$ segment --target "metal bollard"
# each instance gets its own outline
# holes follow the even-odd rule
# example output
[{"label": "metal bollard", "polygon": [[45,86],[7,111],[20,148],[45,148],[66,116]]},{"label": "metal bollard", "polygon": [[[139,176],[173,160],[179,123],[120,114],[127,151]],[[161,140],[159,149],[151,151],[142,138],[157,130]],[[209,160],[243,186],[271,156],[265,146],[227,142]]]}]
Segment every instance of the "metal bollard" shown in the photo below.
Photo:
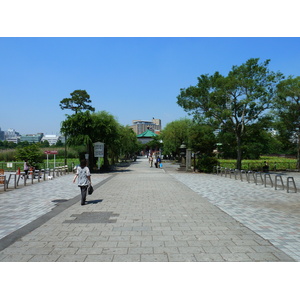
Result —
[{"label": "metal bollard", "polygon": [[295,193],[297,193],[297,190],[295,182],[293,177],[287,177],[287,193],[289,193],[289,186],[290,180],[292,182],[295,190]]},{"label": "metal bollard", "polygon": [[283,184],[282,176],[280,175],[276,175],[275,178],[275,190],[277,190],[278,183],[277,185],[278,179],[280,179],[282,186],[283,191],[284,189],[284,182]]},{"label": "metal bollard", "polygon": [[267,175],[268,177],[269,178],[271,183],[271,187],[273,187],[273,182],[271,177],[269,173],[265,173],[264,176],[265,188],[267,184]]}]

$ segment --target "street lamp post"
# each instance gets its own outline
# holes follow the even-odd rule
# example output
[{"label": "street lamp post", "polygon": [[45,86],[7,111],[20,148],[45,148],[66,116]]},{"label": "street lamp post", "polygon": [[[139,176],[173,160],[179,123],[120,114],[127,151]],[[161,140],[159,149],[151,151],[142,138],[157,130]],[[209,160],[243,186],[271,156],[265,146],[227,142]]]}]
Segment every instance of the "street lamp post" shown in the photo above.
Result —
[{"label": "street lamp post", "polygon": [[186,152],[186,148],[187,148],[185,144],[184,145],[184,141],[180,147],[181,164],[181,167],[185,167],[186,166],[185,162]]}]

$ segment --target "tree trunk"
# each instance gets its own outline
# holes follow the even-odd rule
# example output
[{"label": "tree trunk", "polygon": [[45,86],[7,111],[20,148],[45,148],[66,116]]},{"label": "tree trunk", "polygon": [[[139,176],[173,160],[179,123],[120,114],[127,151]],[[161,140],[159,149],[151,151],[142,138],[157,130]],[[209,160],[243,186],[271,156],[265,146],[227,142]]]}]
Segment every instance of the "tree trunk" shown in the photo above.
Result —
[{"label": "tree trunk", "polygon": [[101,168],[102,171],[108,171],[109,169],[109,165],[108,154],[108,150],[106,145],[104,145],[104,162]]},{"label": "tree trunk", "polygon": [[241,136],[239,135],[236,136],[237,144],[237,154],[236,169],[241,170],[242,164],[242,157],[241,140]]}]

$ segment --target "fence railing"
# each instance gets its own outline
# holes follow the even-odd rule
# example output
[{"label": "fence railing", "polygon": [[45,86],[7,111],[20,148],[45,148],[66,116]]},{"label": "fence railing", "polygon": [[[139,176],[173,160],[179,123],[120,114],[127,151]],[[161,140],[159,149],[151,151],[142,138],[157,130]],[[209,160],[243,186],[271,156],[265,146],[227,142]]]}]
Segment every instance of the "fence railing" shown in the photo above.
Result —
[{"label": "fence railing", "polygon": [[[51,168],[47,169],[35,170],[29,171],[27,175],[23,172],[15,172],[11,173],[3,174],[0,175],[0,186],[3,186],[3,190],[6,191],[9,189],[16,189],[21,184],[25,187],[28,183],[32,184],[48,180],[52,180],[53,178],[65,175],[69,173],[68,166],[61,166],[59,167]],[[1,169],[0,170],[4,173]]]},{"label": "fence railing", "polygon": [[[24,162],[0,162],[0,169],[2,169],[6,172],[17,172],[19,168],[22,172],[24,167]],[[54,162],[48,162],[48,167],[46,161],[45,163],[39,163],[38,165],[38,169],[53,169],[56,167],[62,167],[66,165],[62,162],[55,162],[55,164],[54,166]],[[74,166],[74,163],[69,163],[68,166],[69,171],[71,171],[73,166]]]},{"label": "fence railing", "polygon": [[[283,175],[274,173],[256,171],[248,170],[243,170],[233,169],[217,166],[213,166],[213,174],[233,178],[236,180],[240,179],[243,182],[245,178],[248,183],[252,182],[256,185],[264,185],[264,187],[270,186],[275,188],[275,190],[280,189],[286,190],[288,194],[292,189],[296,194],[298,190],[294,178],[290,176],[286,177],[286,186],[284,183]],[[273,183],[272,174],[274,177],[274,185]]]}]

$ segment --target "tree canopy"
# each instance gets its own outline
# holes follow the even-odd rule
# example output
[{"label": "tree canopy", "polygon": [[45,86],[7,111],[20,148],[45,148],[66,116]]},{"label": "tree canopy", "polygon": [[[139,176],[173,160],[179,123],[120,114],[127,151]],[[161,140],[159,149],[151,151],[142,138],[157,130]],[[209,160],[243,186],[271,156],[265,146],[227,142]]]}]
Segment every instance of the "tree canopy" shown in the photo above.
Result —
[{"label": "tree canopy", "polygon": [[92,102],[90,99],[90,95],[84,90],[74,90],[71,94],[70,92],[71,98],[65,98],[60,101],[60,106],[62,110],[66,109],[70,109],[75,112],[75,114],[82,111],[83,110],[95,111],[95,108],[88,104]]},{"label": "tree canopy", "polygon": [[300,169],[300,77],[294,77],[290,76],[286,79],[281,81],[278,85],[278,90],[276,100],[274,107],[274,111],[277,117],[277,121],[275,126],[279,133],[279,138],[289,149],[293,144],[297,151],[297,168]]},{"label": "tree canopy", "polygon": [[241,169],[242,153],[242,139],[245,133],[245,127],[256,122],[270,106],[276,95],[276,88],[279,81],[284,78],[280,71],[276,73],[268,69],[270,59],[260,63],[258,58],[253,58],[248,60],[243,65],[233,67],[226,77],[217,72],[212,75],[202,74],[198,79],[198,85],[181,89],[180,93],[177,97],[177,104],[190,114],[194,116],[194,118],[203,120],[214,127],[221,130],[225,127],[230,127],[235,135],[237,156],[237,168]]}]

